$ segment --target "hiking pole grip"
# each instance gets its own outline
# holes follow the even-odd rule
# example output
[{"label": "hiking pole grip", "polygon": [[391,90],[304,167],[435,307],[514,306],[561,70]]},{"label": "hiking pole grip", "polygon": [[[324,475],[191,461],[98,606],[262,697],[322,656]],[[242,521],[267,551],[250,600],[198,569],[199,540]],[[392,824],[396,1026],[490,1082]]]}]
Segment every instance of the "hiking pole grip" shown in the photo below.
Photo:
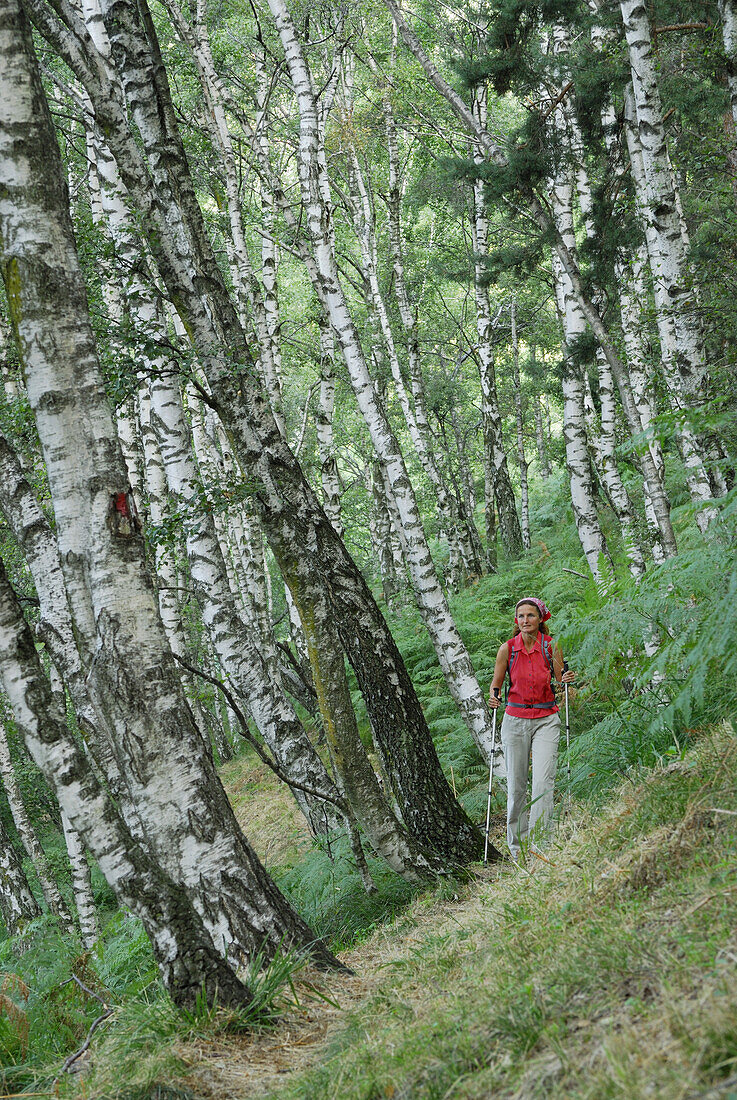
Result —
[{"label": "hiking pole grip", "polygon": [[[492,743],[490,759],[489,784],[487,799],[487,808],[485,834],[484,859],[484,867],[488,862],[488,847],[490,823],[490,816],[493,778],[494,764],[494,759],[496,748],[496,736],[497,708],[494,707],[492,721]],[[500,695],[500,688],[492,689],[496,698],[499,699]]]}]

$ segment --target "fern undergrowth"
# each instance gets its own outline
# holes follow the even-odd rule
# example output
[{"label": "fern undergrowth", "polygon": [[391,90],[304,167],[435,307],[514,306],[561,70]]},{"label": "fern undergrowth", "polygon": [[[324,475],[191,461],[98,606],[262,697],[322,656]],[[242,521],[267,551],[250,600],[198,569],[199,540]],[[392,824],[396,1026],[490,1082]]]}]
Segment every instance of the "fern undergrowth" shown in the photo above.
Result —
[{"label": "fern undergrowth", "polygon": [[[629,576],[613,530],[607,532],[615,549],[616,578],[604,592],[588,578],[575,533],[562,477],[533,487],[534,546],[518,561],[501,563],[499,573],[481,578],[450,601],[484,691],[488,690],[497,648],[513,633],[513,606],[523,594],[541,595],[553,612],[551,626],[579,680],[571,701],[571,793],[575,799],[599,804],[625,774],[635,779],[659,760],[684,757],[699,730],[733,718],[737,671],[737,491],[722,500],[719,519],[703,539],[696,531],[688,505],[673,510],[681,550],[676,558],[649,570],[637,585]],[[116,1009],[94,1042],[104,1044],[111,1060],[130,1066],[132,1086],[148,1096],[157,1081],[175,1078],[179,1064],[172,1049],[182,1037],[207,1039],[229,1030],[269,1024],[289,996],[290,983],[303,961],[288,955],[262,971],[257,965],[248,978],[256,996],[253,1015],[243,1020],[203,1005],[192,1015],[177,1011],[159,985],[149,944],[137,920],[117,912],[107,923],[95,952],[84,952],[76,940],[62,935],[48,916],[34,923],[20,939],[0,941],[0,1082],[8,1093],[48,1086],[66,1057],[81,1044],[101,1005],[70,978],[75,974]],[[270,870],[312,928],[336,950],[355,947],[379,925],[394,921],[418,892],[376,859],[368,859],[378,891],[366,895],[345,835],[336,834]],[[386,613],[417,690],[446,776],[473,820],[484,821],[488,771],[452,701],[420,617],[407,598]],[[558,798],[568,798],[565,739],[561,741]],[[371,746],[369,724],[360,694],[353,691],[362,737]],[[504,810],[504,788],[497,787],[495,811]],[[106,906],[111,900],[97,876],[98,891]]]}]

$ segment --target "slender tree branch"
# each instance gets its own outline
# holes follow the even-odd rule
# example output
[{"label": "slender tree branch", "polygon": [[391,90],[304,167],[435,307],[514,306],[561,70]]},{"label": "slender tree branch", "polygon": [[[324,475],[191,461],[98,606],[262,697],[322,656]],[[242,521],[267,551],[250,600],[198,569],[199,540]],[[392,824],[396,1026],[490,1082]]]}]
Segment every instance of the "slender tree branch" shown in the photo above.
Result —
[{"label": "slender tree branch", "polygon": [[269,758],[248,727],[247,719],[240,708],[232,692],[218,679],[191,665],[178,655],[174,654],[175,659],[185,669],[192,674],[216,686],[223,694],[237,718],[242,730],[242,735],[253,748],[260,759],[274,774],[291,788],[300,790],[308,795],[333,804],[343,813],[347,814],[348,808],[344,800],[327,793],[305,785],[288,776],[278,763]]}]

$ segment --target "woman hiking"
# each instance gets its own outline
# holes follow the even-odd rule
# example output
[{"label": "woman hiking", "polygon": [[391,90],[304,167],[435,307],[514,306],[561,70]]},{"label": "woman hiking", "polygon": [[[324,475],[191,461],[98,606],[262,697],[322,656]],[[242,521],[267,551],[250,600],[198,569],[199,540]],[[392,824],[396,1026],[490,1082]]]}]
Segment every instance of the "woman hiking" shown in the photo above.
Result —
[{"label": "woman hiking", "polygon": [[[548,829],[553,807],[553,791],[556,772],[560,721],[553,683],[570,683],[576,678],[572,671],[564,671],[564,659],[559,645],[553,646],[552,638],[541,631],[542,626],[551,616],[543,601],[534,597],[524,597],[515,606],[515,636],[498,649],[490,692],[490,705],[494,710],[500,706],[500,689],[509,671],[510,685],[501,731],[501,738],[507,774],[507,838],[512,859],[518,863],[523,844],[529,837],[542,842]],[[528,811],[527,787],[530,759],[532,763],[532,801]]]}]

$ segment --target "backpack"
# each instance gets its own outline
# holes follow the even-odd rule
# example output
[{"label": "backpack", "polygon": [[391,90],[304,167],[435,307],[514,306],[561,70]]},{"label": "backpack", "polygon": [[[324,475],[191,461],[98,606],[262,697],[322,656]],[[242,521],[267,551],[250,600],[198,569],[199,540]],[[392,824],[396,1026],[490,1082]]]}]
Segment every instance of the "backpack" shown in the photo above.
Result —
[{"label": "backpack", "polygon": [[[541,643],[542,651],[550,669],[551,678],[550,683],[553,699],[551,703],[539,704],[513,704],[523,709],[546,709],[556,703],[556,685],[554,665],[552,653],[552,641],[541,633]],[[512,679],[512,666],[518,651],[512,648],[514,639],[510,639],[508,643],[508,651],[509,655],[505,688],[505,707],[506,707]]]}]

